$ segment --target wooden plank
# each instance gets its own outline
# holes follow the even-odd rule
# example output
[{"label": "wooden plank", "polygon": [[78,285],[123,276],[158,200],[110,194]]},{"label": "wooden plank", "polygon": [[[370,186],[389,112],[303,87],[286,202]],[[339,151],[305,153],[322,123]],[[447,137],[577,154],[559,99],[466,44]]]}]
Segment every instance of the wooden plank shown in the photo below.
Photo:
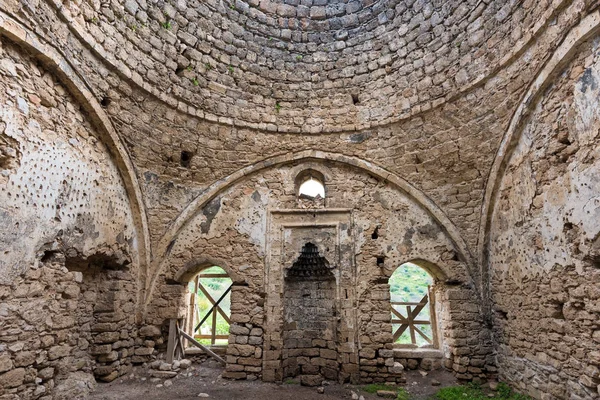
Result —
[{"label": "wooden plank", "polygon": [[400,326],[394,335],[393,339],[394,343],[406,330],[409,326],[408,324],[403,324],[405,325]]},{"label": "wooden plank", "polygon": [[[196,339],[211,339],[212,337],[212,335],[194,335],[193,337]],[[229,335],[216,335],[215,338],[218,339],[228,339],[229,337]]]},{"label": "wooden plank", "polygon": [[189,310],[188,318],[188,322],[187,326],[186,331],[190,333],[193,333],[195,315],[196,313],[196,300],[198,288],[198,276],[196,276],[194,280],[194,288],[193,292],[190,297],[190,302],[188,310]]},{"label": "wooden plank", "polygon": [[223,359],[215,353],[210,350],[210,349],[196,341],[195,339],[183,331],[179,330],[180,334],[189,341],[191,342],[191,344],[199,348],[205,352],[210,356],[215,359],[219,362],[224,365],[226,365],[226,363],[224,359]]},{"label": "wooden plank", "polygon": [[414,327],[415,331],[421,335],[429,344],[433,344],[432,343],[431,339],[426,336],[422,331],[415,326]]},{"label": "wooden plank", "polygon": [[225,274],[213,273],[205,273],[207,274],[200,273],[198,276],[201,278],[229,278],[229,275]]},{"label": "wooden plank", "polygon": [[169,329],[168,344],[167,348],[166,361],[168,363],[172,363],[174,359],[174,355],[177,338],[178,334],[177,329],[177,319],[170,319]]},{"label": "wooden plank", "polygon": [[403,316],[396,310],[392,307],[391,312],[392,310],[392,313],[403,321],[402,323],[406,323],[407,321],[407,319]]},{"label": "wooden plank", "polygon": [[[414,320],[413,323],[415,325],[430,325],[430,322],[425,320]],[[407,324],[406,319],[402,320],[400,320],[392,319],[392,324]]]},{"label": "wooden plank", "polygon": [[[177,339],[174,352],[177,359],[181,359],[185,358],[185,347],[182,339],[180,335],[177,335]],[[181,319],[181,326],[180,324],[180,320],[176,320],[176,327],[178,333],[184,323],[184,319]],[[177,350],[177,349],[179,349],[179,354]]]},{"label": "wooden plank", "polygon": [[419,304],[412,312],[412,313],[409,317],[411,320],[417,317],[418,315],[422,310],[428,302],[428,295],[425,295]]},{"label": "wooden plank", "polygon": [[437,319],[435,311],[435,294],[433,291],[431,286],[429,286],[428,289],[430,308],[430,317],[432,333],[432,342],[433,346],[437,348],[439,342],[438,338],[437,323]]},{"label": "wooden plank", "polygon": [[426,301],[425,303],[419,302],[391,302],[392,305],[400,305],[405,306],[409,305],[411,306],[426,305],[427,303]]},{"label": "wooden plank", "polygon": [[217,323],[217,312],[214,308],[213,310],[212,327],[211,344],[215,344],[216,331]]},{"label": "wooden plank", "polygon": [[411,311],[411,306],[407,306],[407,313],[409,321],[410,335],[412,344],[416,344],[416,340],[413,322],[413,314]]}]

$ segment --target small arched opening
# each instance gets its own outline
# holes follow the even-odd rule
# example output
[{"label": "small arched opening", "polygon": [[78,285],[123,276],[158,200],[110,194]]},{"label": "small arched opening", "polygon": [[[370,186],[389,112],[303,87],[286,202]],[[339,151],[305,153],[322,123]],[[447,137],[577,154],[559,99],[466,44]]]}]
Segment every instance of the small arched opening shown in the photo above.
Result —
[{"label": "small arched opening", "polygon": [[300,199],[314,200],[319,199],[324,199],[326,196],[324,177],[322,173],[313,169],[307,169],[298,174],[295,180],[297,194]]},{"label": "small arched opening", "polygon": [[231,291],[233,284],[232,279],[222,267],[212,265],[203,269],[188,281],[189,302],[186,325],[187,332],[202,344],[210,346],[224,346],[228,344],[231,310]]},{"label": "small arched opening", "polygon": [[432,348],[439,348],[435,310],[435,298],[433,288],[435,281],[427,270],[412,262],[408,262],[399,266],[389,278],[393,338],[395,347],[417,348],[421,347]]}]

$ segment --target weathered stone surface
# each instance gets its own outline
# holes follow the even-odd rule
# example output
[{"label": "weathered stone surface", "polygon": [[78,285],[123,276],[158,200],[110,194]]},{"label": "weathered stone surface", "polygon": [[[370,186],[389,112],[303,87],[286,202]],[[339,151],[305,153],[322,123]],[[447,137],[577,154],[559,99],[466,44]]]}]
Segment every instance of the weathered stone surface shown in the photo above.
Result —
[{"label": "weathered stone surface", "polygon": [[[113,379],[128,372],[132,364],[164,359],[169,319],[189,316],[187,283],[205,266],[222,265],[235,283],[231,291],[231,321],[225,378],[277,381],[294,376],[370,382],[403,382],[403,368],[430,370],[445,365],[459,377],[476,381],[496,375],[536,398],[597,398],[600,295],[598,269],[598,74],[596,16],[587,17],[595,5],[592,1],[508,3],[504,1],[240,1],[225,5],[217,1],[167,3],[132,0],[99,3],[85,0],[56,7],[37,1],[31,11],[19,1],[2,3],[0,58],[0,249],[0,376],[19,386],[0,389],[0,397],[75,398],[86,396],[93,370],[99,379]],[[439,310],[437,332],[444,342],[443,359],[410,354],[394,357],[388,278],[398,266],[413,259],[436,277],[432,292]],[[309,241],[331,268],[332,282],[287,282],[288,270]],[[323,179],[326,197],[311,199],[298,196],[298,181],[307,172]],[[581,43],[569,34],[590,36]]]},{"label": "weathered stone surface", "polygon": [[160,337],[162,334],[159,328],[155,326],[151,325],[149,325],[142,327],[139,331],[139,335],[143,337]]},{"label": "weathered stone surface", "polygon": [[92,390],[94,390],[97,384],[92,375],[80,371],[69,374],[66,379],[59,380],[53,392],[53,399],[60,400],[68,400],[78,398],[86,398]]},{"label": "weathered stone surface", "polygon": [[153,377],[162,378],[172,378],[176,376],[177,374],[177,372],[173,371],[166,371],[154,370],[150,372]]},{"label": "weathered stone surface", "polygon": [[395,398],[397,397],[397,393],[395,391],[381,390],[377,390],[376,394],[377,394],[378,397],[389,398]]},{"label": "weathered stone surface", "polygon": [[25,368],[17,368],[12,370],[11,370],[0,375],[0,387],[8,388],[12,388],[20,386],[23,382],[25,378]]},{"label": "weathered stone surface", "polygon": [[0,373],[3,372],[7,371],[11,369],[13,365],[13,363],[9,355],[8,354],[4,354],[0,356]]}]

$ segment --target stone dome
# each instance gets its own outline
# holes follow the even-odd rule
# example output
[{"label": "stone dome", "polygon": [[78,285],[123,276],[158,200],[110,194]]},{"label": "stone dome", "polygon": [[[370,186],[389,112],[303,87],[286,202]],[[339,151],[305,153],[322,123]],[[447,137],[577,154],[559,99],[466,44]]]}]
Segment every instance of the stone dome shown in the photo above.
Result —
[{"label": "stone dome", "polygon": [[86,0],[79,8],[70,10],[95,42],[94,46],[115,57],[122,71],[153,87],[159,92],[172,97],[171,101],[195,115],[224,123],[274,131],[312,133],[357,130],[390,123],[441,104],[450,96],[476,83],[520,47],[516,45],[524,31],[531,30],[549,7],[548,2],[530,2],[519,4],[503,1],[347,0],[250,0],[220,1],[179,0],[175,2],[136,0],[102,2]]}]

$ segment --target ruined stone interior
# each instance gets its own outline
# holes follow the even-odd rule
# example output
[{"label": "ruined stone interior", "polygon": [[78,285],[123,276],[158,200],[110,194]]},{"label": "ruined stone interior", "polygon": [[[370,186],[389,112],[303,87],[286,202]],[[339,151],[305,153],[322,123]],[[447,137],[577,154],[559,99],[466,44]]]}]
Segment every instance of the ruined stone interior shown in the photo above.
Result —
[{"label": "ruined stone interior", "polygon": [[[295,377],[305,385],[320,385],[324,379],[350,383],[405,382],[405,369],[447,368],[462,380],[499,380],[536,399],[600,399],[600,9],[594,0],[102,0],[0,0],[0,400],[84,398],[97,384],[129,374],[133,367],[167,356],[170,320],[190,321],[190,281],[209,266],[220,266],[231,280],[229,327],[223,378],[279,382]],[[428,294],[433,342],[424,347],[395,344],[388,278],[407,261],[422,267],[435,281]],[[306,181],[323,185],[323,195],[312,196],[299,189]]]}]

